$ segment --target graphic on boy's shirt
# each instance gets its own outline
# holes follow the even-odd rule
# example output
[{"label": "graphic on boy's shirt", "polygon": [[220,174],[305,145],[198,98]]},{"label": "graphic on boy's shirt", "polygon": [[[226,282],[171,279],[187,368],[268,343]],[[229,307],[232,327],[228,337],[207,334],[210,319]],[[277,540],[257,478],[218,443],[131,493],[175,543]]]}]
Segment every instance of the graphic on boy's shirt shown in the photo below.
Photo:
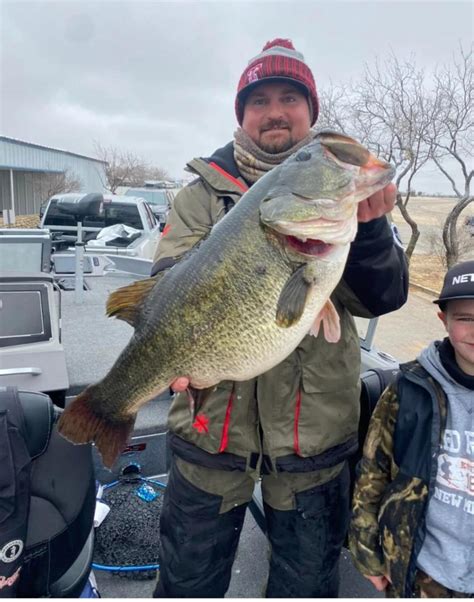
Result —
[{"label": "graphic on boy's shirt", "polygon": [[[443,437],[442,452],[438,457],[438,469],[435,489],[433,497],[441,502],[463,510],[470,514],[474,514],[474,431],[458,431],[454,429],[446,429]],[[445,490],[447,488],[456,492]]]}]

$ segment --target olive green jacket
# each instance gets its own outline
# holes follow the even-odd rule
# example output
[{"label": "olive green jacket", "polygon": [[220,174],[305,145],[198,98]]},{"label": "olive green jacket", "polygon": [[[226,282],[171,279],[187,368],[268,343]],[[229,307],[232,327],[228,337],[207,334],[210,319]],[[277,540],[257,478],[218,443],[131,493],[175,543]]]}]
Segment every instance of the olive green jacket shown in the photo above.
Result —
[{"label": "olive green jacket", "polygon": [[[225,453],[237,456],[248,466],[254,463],[254,458],[264,454],[270,461],[270,466],[279,470],[295,471],[293,459],[309,458],[308,463],[295,470],[313,470],[337,464],[355,449],[359,413],[359,384],[360,356],[359,341],[353,315],[370,317],[374,314],[362,303],[345,282],[341,282],[332,298],[341,320],[341,340],[335,344],[327,343],[323,336],[307,336],[290,356],[275,368],[251,381],[238,383],[226,382],[221,382],[196,415],[191,413],[187,394],[176,394],[169,413],[169,429],[182,439],[212,454]],[[215,161],[194,158],[187,167],[199,177],[176,196],[156,254],[154,273],[171,266],[210,232],[214,224],[224,217],[228,208],[238,201],[248,186],[233,166],[234,175],[225,172]],[[387,249],[378,270],[388,270],[392,287],[395,278],[406,272],[405,261],[400,251],[392,252],[392,237],[390,232],[390,258],[386,261]],[[407,296],[404,283],[394,297],[390,292],[383,311],[389,311],[404,303]],[[227,155],[227,165],[233,163],[231,144],[223,149]],[[368,284],[373,282],[373,274],[367,274]]]}]

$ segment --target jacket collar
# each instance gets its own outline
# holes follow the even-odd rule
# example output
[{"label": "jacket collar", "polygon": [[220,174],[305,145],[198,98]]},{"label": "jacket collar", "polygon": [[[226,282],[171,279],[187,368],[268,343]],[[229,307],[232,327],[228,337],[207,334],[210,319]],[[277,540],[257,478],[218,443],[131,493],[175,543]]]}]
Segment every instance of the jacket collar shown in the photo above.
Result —
[{"label": "jacket collar", "polygon": [[428,391],[431,395],[434,404],[437,404],[433,408],[439,422],[439,438],[444,430],[446,425],[447,411],[447,397],[441,386],[416,359],[400,365],[400,370],[408,380],[418,384]]},{"label": "jacket collar", "polygon": [[202,177],[208,185],[212,188],[219,194],[225,194],[240,197],[249,187],[239,172],[233,156],[233,141],[225,146],[215,151],[211,157],[207,158],[195,158],[187,164],[188,170]]}]

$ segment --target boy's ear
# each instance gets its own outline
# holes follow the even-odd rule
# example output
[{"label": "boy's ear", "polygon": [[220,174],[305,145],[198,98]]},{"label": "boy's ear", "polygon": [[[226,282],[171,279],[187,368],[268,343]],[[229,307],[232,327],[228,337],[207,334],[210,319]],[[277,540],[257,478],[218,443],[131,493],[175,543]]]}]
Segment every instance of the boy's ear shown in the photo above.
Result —
[{"label": "boy's ear", "polygon": [[439,318],[443,323],[446,329],[447,329],[447,316],[445,312],[441,311],[439,311],[437,315],[438,315]]}]

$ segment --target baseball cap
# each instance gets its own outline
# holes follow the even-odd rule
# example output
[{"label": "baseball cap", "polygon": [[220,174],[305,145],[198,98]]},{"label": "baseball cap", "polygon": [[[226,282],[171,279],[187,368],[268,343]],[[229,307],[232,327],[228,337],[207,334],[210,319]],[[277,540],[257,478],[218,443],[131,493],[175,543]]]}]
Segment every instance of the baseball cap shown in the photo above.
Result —
[{"label": "baseball cap", "polygon": [[439,298],[432,302],[440,305],[447,301],[457,299],[470,299],[474,298],[474,260],[460,263],[449,269],[445,276],[443,286]]}]

